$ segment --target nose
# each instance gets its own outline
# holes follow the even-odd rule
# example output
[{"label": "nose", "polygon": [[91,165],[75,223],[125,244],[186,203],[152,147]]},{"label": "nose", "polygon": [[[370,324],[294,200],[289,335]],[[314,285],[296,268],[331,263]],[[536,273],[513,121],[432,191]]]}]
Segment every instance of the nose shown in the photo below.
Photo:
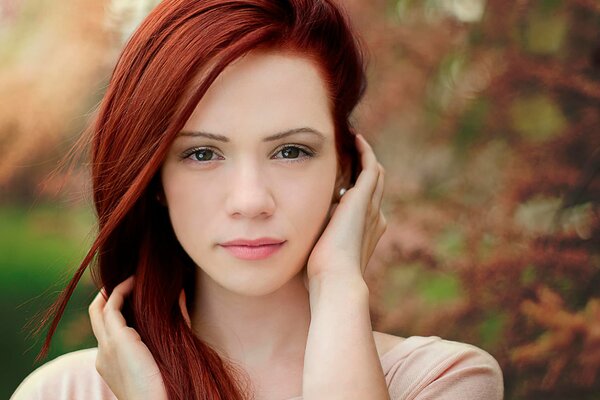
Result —
[{"label": "nose", "polygon": [[229,215],[239,218],[242,217],[248,218],[267,217],[273,214],[275,207],[275,203],[268,177],[257,162],[240,162],[239,165],[233,166],[233,170],[230,176],[229,182],[223,182],[227,190],[227,194],[225,207]]}]

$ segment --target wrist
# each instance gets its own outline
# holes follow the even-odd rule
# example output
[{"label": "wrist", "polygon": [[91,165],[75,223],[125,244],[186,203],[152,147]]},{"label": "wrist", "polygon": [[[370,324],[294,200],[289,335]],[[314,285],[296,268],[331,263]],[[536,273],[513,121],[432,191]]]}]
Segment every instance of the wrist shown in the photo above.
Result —
[{"label": "wrist", "polygon": [[312,277],[308,283],[309,292],[311,296],[319,296],[326,292],[328,296],[337,295],[359,299],[366,299],[368,302],[369,292],[369,288],[361,275],[335,272],[328,273],[324,272]]}]

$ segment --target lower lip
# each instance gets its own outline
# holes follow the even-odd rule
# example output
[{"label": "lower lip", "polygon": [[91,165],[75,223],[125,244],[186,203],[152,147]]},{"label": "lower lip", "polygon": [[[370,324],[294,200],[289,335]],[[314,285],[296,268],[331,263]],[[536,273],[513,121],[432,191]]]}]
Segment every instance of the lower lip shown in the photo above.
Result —
[{"label": "lower lip", "polygon": [[240,259],[249,260],[257,260],[264,259],[270,256],[276,252],[282,247],[285,242],[281,242],[283,243],[269,245],[255,246],[222,246],[234,256]]}]

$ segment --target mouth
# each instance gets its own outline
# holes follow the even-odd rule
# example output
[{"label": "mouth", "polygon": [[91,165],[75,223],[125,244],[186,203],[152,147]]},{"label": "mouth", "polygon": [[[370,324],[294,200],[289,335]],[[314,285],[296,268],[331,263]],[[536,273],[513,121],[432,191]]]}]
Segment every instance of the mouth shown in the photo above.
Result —
[{"label": "mouth", "polygon": [[262,237],[255,239],[248,239],[244,238],[236,239],[226,242],[219,244],[225,246],[257,246],[279,244],[286,241],[283,239],[267,237]]},{"label": "mouth", "polygon": [[287,241],[281,241],[283,242],[259,245],[219,244],[232,255],[237,258],[245,260],[256,260],[265,259],[271,256],[281,249],[286,242]]}]

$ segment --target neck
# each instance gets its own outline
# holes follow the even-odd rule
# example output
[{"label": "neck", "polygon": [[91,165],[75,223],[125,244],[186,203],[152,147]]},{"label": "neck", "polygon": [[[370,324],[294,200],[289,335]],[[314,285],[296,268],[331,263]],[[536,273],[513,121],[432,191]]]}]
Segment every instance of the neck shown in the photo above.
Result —
[{"label": "neck", "polygon": [[200,270],[197,276],[194,311],[191,317],[192,327],[196,334],[223,356],[250,367],[265,365],[270,365],[279,360],[297,360],[304,355],[310,322],[310,311],[309,294],[303,282],[302,271],[274,292],[259,296],[249,296],[232,292],[222,287]]}]

